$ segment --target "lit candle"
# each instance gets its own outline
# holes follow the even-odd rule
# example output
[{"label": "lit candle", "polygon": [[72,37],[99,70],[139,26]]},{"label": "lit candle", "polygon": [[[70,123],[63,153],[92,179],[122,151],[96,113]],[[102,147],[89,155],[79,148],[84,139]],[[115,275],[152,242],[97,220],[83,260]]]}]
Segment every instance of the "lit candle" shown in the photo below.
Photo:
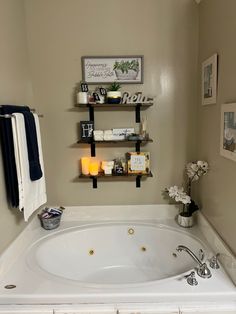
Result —
[{"label": "lit candle", "polygon": [[81,163],[82,173],[84,175],[89,175],[89,168],[90,162],[90,158],[86,157],[82,157],[81,159]]},{"label": "lit candle", "polygon": [[96,161],[91,161],[89,165],[89,171],[90,175],[94,176],[98,175],[99,165],[100,164]]}]

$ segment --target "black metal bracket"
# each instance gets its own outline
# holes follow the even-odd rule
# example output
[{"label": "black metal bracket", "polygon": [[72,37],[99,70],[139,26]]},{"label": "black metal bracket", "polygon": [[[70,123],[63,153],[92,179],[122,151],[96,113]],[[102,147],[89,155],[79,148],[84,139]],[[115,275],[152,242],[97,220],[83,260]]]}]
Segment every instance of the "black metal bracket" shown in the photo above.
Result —
[{"label": "black metal bracket", "polygon": [[136,188],[140,188],[141,186],[141,175],[137,175],[136,180]]},{"label": "black metal bracket", "polygon": [[94,142],[91,142],[90,147],[91,145],[91,157],[95,157],[96,155],[96,146]]},{"label": "black metal bracket", "polygon": [[137,104],[135,108],[135,119],[136,123],[140,123],[141,119],[140,111],[141,105],[141,104]]},{"label": "black metal bracket", "polygon": [[97,187],[97,178],[96,177],[92,177],[93,183],[93,188],[96,189]]},{"label": "black metal bracket", "polygon": [[89,107],[89,117],[90,121],[94,121],[94,107],[90,105],[86,105]]},{"label": "black metal bracket", "polygon": [[141,141],[138,140],[135,144],[137,154],[138,153],[140,153],[140,149]]}]

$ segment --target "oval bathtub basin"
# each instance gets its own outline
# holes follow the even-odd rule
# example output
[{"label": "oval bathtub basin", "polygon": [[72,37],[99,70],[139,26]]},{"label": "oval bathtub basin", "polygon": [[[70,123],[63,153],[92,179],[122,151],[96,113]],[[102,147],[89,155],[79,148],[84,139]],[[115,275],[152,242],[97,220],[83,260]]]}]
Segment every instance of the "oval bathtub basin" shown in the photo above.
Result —
[{"label": "oval bathtub basin", "polygon": [[151,224],[130,224],[109,223],[83,227],[71,228],[66,231],[58,232],[49,236],[38,242],[30,249],[28,264],[33,264],[39,269],[56,276],[76,281],[81,283],[105,285],[118,284],[132,284],[145,283],[175,276],[185,272],[195,267],[196,263],[184,252],[180,253],[176,252],[176,247],[181,244],[188,246],[197,256],[199,251],[203,247],[202,243],[195,238],[177,230],[163,227]]}]

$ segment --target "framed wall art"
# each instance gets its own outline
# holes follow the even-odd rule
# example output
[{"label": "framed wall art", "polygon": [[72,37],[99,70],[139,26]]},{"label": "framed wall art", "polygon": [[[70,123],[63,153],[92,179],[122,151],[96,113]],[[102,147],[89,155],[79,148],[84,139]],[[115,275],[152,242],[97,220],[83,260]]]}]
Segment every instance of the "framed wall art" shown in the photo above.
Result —
[{"label": "framed wall art", "polygon": [[131,174],[148,174],[150,171],[150,153],[148,152],[128,152],[127,155],[127,159],[128,173]]},{"label": "framed wall art", "polygon": [[143,56],[137,55],[139,56],[84,56],[81,58],[82,66],[82,79],[89,84],[108,84],[117,81],[118,83],[133,84],[143,84]]},{"label": "framed wall art", "polygon": [[236,161],[236,103],[233,103],[229,104],[223,104],[221,108],[221,124],[220,143],[220,153],[221,155],[234,161]]},{"label": "framed wall art", "polygon": [[209,58],[202,63],[202,105],[216,104],[217,94],[217,54],[215,54]]}]

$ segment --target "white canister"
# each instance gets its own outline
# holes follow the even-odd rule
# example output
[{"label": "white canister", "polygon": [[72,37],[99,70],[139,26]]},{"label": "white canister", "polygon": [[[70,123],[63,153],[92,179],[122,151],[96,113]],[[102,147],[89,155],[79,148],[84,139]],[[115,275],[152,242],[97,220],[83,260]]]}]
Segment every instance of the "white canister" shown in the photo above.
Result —
[{"label": "white canister", "polygon": [[77,95],[77,103],[80,104],[88,104],[88,96],[87,92],[78,92]]}]

